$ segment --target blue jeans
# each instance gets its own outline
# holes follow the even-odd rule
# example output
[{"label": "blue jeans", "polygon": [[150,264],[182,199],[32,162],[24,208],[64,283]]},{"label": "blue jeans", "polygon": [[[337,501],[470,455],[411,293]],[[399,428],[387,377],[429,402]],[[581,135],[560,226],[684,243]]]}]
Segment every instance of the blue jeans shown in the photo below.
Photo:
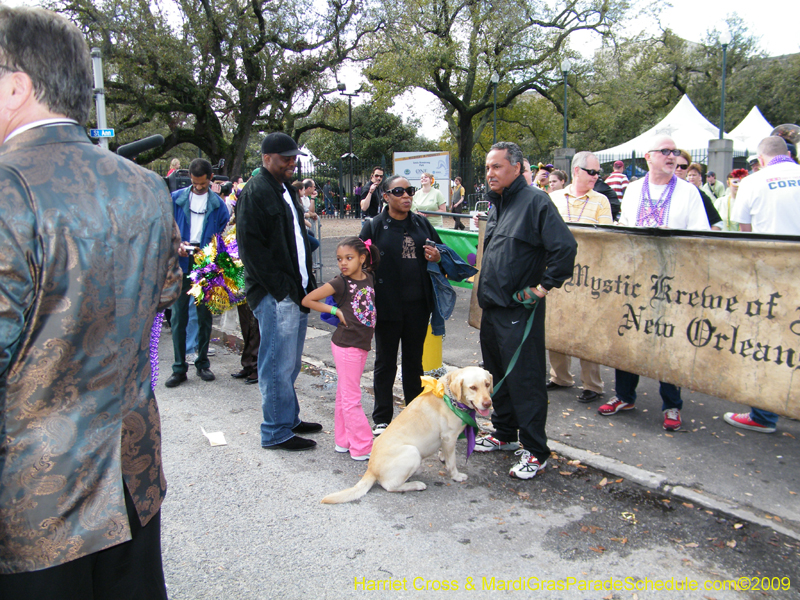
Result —
[{"label": "blue jeans", "polygon": [[314,235],[311,230],[312,229],[307,229],[308,236],[311,250],[312,253],[320,247],[320,243],[318,239]]},{"label": "blue jeans", "polygon": [[307,328],[308,314],[301,311],[299,306],[288,297],[278,303],[272,295],[267,294],[252,311],[258,321],[261,338],[258,356],[259,387],[262,397],[263,421],[261,425],[261,442],[263,447],[272,446],[285,442],[294,436],[292,429],[300,424],[298,399],[293,385],[301,369],[301,360]]},{"label": "blue jeans", "polygon": [[770,427],[775,427],[779,419],[779,415],[762,409],[751,407],[750,417],[758,424]]},{"label": "blue jeans", "polygon": [[198,331],[199,333],[198,319],[195,302],[190,301],[189,306],[189,312],[188,321],[186,329],[186,349],[187,353],[197,353],[198,347]]},{"label": "blue jeans", "polygon": [[[616,395],[618,399],[630,404],[634,404],[636,399],[636,391],[639,381],[639,375],[616,369]],[[672,408],[682,409],[682,401],[680,393],[680,388],[672,384],[660,382],[660,393],[662,400],[662,411]]]}]

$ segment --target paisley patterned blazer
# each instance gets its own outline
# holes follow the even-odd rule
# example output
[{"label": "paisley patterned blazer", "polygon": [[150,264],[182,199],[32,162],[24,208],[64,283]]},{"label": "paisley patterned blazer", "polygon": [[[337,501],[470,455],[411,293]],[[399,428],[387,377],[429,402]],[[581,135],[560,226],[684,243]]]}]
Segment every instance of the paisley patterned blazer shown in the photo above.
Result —
[{"label": "paisley patterned blazer", "polygon": [[125,505],[123,480],[133,499],[142,525],[158,512],[167,488],[161,467],[160,418],[150,382],[149,337],[155,314],[175,300],[182,284],[177,252],[180,241],[166,184],[156,175],[91,143],[78,125],[40,126],[19,134],[0,146],[0,573],[28,572],[54,566],[127,541],[131,536]]}]

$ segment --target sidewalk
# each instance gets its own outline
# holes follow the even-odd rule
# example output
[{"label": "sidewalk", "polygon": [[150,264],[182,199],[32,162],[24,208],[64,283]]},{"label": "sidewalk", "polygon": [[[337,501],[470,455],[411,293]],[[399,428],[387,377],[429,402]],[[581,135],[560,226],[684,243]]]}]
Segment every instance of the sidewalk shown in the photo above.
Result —
[{"label": "sidewalk", "polygon": [[[721,511],[749,521],[770,527],[779,532],[800,540],[800,444],[800,422],[781,417],[776,434],[765,434],[735,429],[721,419],[725,411],[744,412],[748,407],[684,389],[683,430],[672,433],[664,431],[657,381],[642,377],[635,410],[608,417],[599,416],[596,409],[604,400],[587,405],[578,403],[576,397],[580,392],[580,368],[576,359],[572,371],[576,381],[575,388],[551,391],[547,431],[554,451],[617,476],[632,480],[646,487],[669,494],[683,501]],[[447,331],[443,344],[443,363],[451,368],[475,365],[481,360],[478,331],[467,324],[471,290],[455,288],[458,295],[456,309],[447,324]],[[334,329],[321,321],[318,314],[311,313],[303,360],[335,375],[330,349],[330,332]],[[234,310],[217,324],[213,337],[234,345],[239,334]],[[614,396],[614,370],[603,366],[601,372],[606,388],[604,401]],[[369,356],[362,384],[370,391],[374,356],[374,350]],[[323,239],[323,253],[333,255],[337,239]],[[330,279],[335,273],[327,267],[322,280]],[[359,225],[348,223],[348,229],[357,229]],[[323,260],[326,265],[336,264],[331,260]]]}]

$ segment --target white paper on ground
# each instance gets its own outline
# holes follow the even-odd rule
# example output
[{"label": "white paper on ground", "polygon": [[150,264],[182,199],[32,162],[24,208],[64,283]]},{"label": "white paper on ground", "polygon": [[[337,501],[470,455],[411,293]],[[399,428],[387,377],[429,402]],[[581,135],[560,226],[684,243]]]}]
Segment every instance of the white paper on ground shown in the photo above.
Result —
[{"label": "white paper on ground", "polygon": [[205,429],[201,427],[202,434],[207,437],[209,441],[211,446],[220,446],[227,445],[223,432],[219,432],[207,433]]}]

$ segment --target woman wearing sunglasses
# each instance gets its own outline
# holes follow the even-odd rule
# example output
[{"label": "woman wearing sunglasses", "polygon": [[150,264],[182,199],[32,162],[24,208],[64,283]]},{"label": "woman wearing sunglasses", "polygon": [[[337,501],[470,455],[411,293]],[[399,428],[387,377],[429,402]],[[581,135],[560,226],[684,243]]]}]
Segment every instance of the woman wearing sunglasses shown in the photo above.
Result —
[{"label": "woman wearing sunglasses", "polygon": [[380,248],[381,256],[380,264],[375,274],[375,301],[376,307],[374,387],[375,403],[373,418],[375,435],[382,433],[393,418],[393,387],[397,370],[397,354],[399,345],[402,340],[402,372],[405,403],[410,403],[422,390],[421,384],[423,347],[434,304],[432,282],[427,270],[427,261],[438,262],[440,258],[439,250],[425,241],[442,242],[428,219],[411,212],[415,190],[404,177],[396,175],[384,180],[380,191],[387,205],[378,216],[364,224],[359,237],[363,240],[371,240]]}]

